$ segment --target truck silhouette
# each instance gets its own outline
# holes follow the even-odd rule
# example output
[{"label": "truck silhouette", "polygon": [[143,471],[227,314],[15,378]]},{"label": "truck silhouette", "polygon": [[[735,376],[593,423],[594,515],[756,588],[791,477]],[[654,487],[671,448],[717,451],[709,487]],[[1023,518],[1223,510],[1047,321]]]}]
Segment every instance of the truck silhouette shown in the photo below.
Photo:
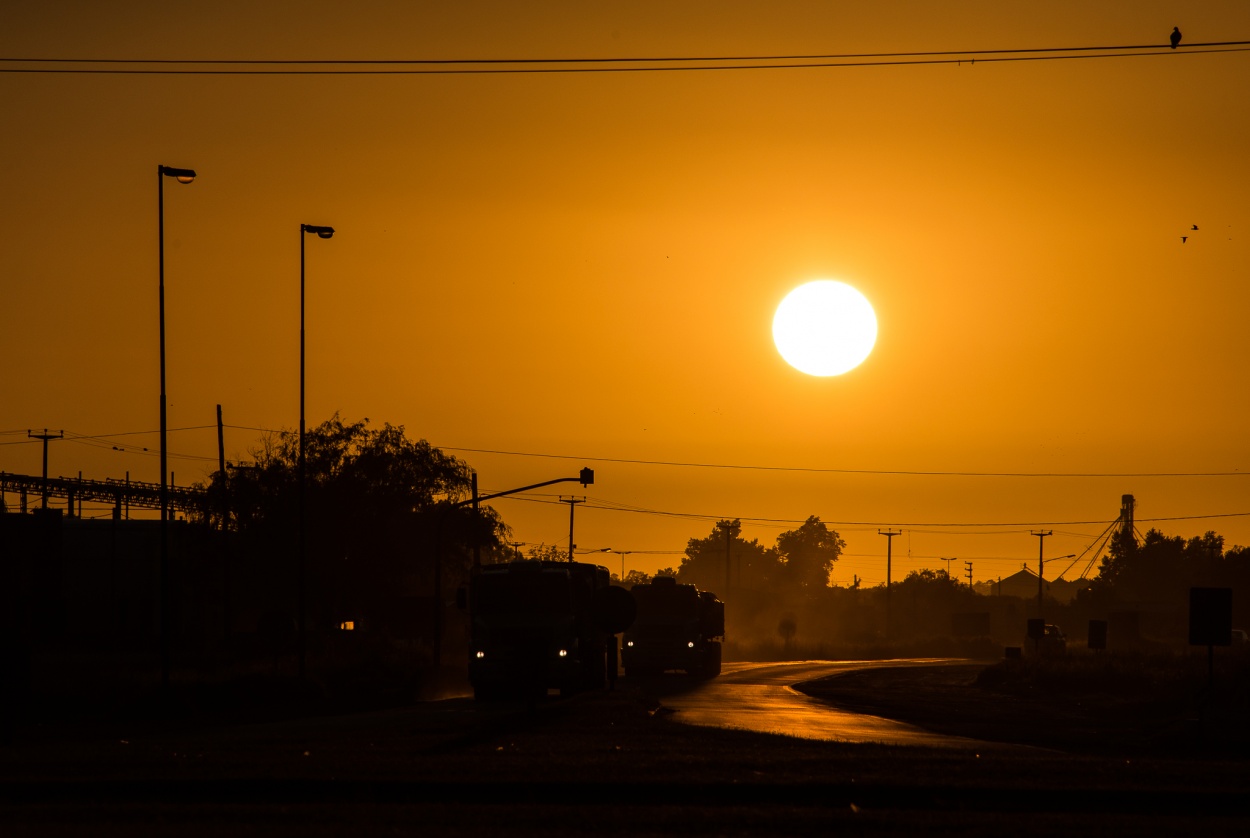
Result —
[{"label": "truck silhouette", "polygon": [[695,585],[678,583],[674,577],[658,576],[651,583],[634,585],[631,590],[636,604],[636,619],[624,635],[623,662],[626,675],[649,675],[671,670],[681,670],[697,677],[711,678],[720,674],[724,633],[724,604],[712,592],[700,591]]},{"label": "truck silhouette", "polygon": [[458,593],[458,603],[470,613],[469,679],[477,700],[541,697],[554,687],[564,697],[583,690],[600,689],[615,682],[617,667],[617,634],[629,627],[634,617],[634,599],[628,590],[611,586],[608,569],[588,563],[551,561],[518,561],[505,564],[483,566],[472,570],[468,585]]}]

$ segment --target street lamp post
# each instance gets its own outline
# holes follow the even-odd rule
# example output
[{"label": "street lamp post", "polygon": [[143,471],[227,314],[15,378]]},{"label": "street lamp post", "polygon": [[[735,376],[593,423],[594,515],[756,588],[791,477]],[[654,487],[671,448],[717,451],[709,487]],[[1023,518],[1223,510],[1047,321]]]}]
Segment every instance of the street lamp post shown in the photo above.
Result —
[{"label": "street lamp post", "polygon": [[625,580],[625,556],[634,551],[614,551],[619,553],[621,557],[621,571],[620,578],[622,586],[624,586]]},{"label": "street lamp post", "polygon": [[195,170],[158,165],[158,238],[159,272],[158,300],[159,310],[159,351],[160,407],[159,419],[160,477],[159,499],[160,505],[160,597],[162,690],[167,690],[169,682],[169,647],[170,643],[169,610],[169,557],[168,534],[169,510],[167,449],[167,419],[165,325],[163,188],[164,178],[173,177],[181,184],[189,184],[194,181],[196,174]]},{"label": "street lamp post", "polygon": [[301,224],[300,229],[300,388],[298,456],[299,489],[298,520],[297,589],[297,615],[298,675],[301,680],[305,677],[306,656],[306,618],[305,523],[305,497],[306,475],[305,440],[305,234],[312,233],[323,239],[331,238],[335,231],[333,227]]}]

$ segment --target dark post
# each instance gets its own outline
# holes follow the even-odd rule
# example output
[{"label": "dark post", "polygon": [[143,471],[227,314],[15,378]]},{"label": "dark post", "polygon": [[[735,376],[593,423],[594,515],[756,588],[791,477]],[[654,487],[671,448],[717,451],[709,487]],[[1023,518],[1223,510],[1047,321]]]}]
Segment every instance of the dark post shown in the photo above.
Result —
[{"label": "dark post", "polygon": [[579,503],[585,502],[585,498],[579,499],[571,497],[567,499],[561,498],[561,502],[569,503],[570,507],[569,544],[568,553],[568,562],[574,562],[574,550],[575,546],[574,539],[574,515],[575,505]]},{"label": "dark post", "polygon": [[1038,601],[1038,616],[1040,619],[1043,615],[1043,583],[1044,554],[1043,550],[1044,542],[1044,538],[1052,534],[1052,531],[1036,531],[1031,533],[1039,538]]},{"label": "dark post", "polygon": [[886,607],[886,630],[887,638],[891,633],[891,575],[892,553],[892,538],[901,534],[901,531],[895,531],[888,529],[878,533],[887,537],[887,562]]},{"label": "dark post", "polygon": [[478,477],[477,473],[474,469],[471,475],[472,506],[473,514],[470,535],[473,547],[473,560],[475,568],[480,568],[481,564],[480,542],[478,536],[477,526],[480,507],[479,502]]},{"label": "dark post", "polygon": [[305,233],[314,233],[323,239],[330,239],[335,233],[333,227],[301,224],[300,229],[300,335],[299,346],[300,394],[298,456],[299,488],[297,579],[297,622],[298,674],[301,679],[305,677],[306,655],[306,633],[305,590],[306,586],[305,547],[306,456],[305,451]]},{"label": "dark post", "polygon": [[162,690],[167,692],[169,677],[169,558],[168,534],[169,508],[167,446],[167,422],[165,322],[163,204],[163,177],[173,177],[183,184],[188,184],[194,181],[196,174],[195,170],[158,165],[158,246],[159,268],[158,298],[159,314],[160,434],[160,567],[160,597]]},{"label": "dark post", "polygon": [[304,679],[306,660],[305,631],[305,590],[304,585],[305,563],[305,510],[306,494],[305,477],[306,473],[305,450],[305,239],[305,225],[301,224],[300,235],[300,279],[299,394],[298,485],[299,489],[297,551],[297,621],[298,677]]},{"label": "dark post", "polygon": [[[63,438],[63,430],[54,435],[50,434],[45,427],[43,434],[35,434],[28,428],[28,437],[31,438],[41,439],[43,443],[42,450],[42,495],[41,508],[46,510],[49,496],[48,481],[48,444],[49,440]],[[72,516],[72,501],[71,503],[70,513]]]},{"label": "dark post", "polygon": [[223,587],[222,596],[223,635],[228,642],[230,634],[230,554],[227,541],[228,537],[229,499],[224,451],[224,430],[221,405],[216,405],[220,484],[221,494],[222,572]]}]

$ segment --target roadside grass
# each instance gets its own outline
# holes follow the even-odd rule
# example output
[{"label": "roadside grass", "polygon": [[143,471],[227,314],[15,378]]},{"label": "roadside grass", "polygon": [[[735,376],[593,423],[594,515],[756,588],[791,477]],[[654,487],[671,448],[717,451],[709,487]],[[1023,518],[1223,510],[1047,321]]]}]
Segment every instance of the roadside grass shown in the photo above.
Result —
[{"label": "roadside grass", "polygon": [[1243,761],[1250,752],[1250,649],[1217,649],[1212,675],[1208,677],[1206,649],[1198,653],[1134,652],[1096,653],[1078,650],[1064,654],[1005,659],[996,663],[868,669],[796,686],[801,691],[846,708],[916,724],[935,731],[981,739],[1020,743],[1080,753],[1126,755],[1219,756]]},{"label": "roadside grass", "polygon": [[724,646],[724,660],[729,661],[770,661],[828,660],[841,661],[866,660],[885,660],[899,658],[959,658],[991,661],[1003,656],[1003,646],[988,637],[958,638],[946,636],[892,641],[877,640],[862,642],[847,641],[781,642],[770,640],[751,642],[727,641]]},{"label": "roadside grass", "polygon": [[1056,655],[1040,655],[1004,660],[985,668],[975,680],[978,687],[996,692],[1024,696],[1070,697],[1099,695],[1158,700],[1198,702],[1208,707],[1250,708],[1250,646],[1218,649],[1209,662],[1206,649],[1189,653],[1159,652],[1078,652]]}]

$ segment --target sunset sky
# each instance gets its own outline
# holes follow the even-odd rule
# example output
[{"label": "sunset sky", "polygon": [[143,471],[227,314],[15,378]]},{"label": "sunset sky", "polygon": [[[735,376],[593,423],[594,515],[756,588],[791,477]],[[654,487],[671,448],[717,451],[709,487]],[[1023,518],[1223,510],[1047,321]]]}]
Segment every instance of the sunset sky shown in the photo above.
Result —
[{"label": "sunset sky", "polygon": [[[1036,566],[1041,529],[1047,556],[1081,555],[1119,512],[1121,494],[1135,494],[1139,527],[1187,537],[1215,529],[1231,544],[1250,545],[1250,153],[1250,45],[1200,46],[1250,41],[1250,4],[1243,2],[548,2],[15,2],[0,6],[0,316],[7,356],[0,375],[0,471],[39,474],[42,450],[27,428],[103,439],[51,442],[49,473],[158,481],[157,165],[196,168],[194,185],[164,185],[169,428],[171,460],[179,486],[216,469],[216,404],[224,409],[227,458],[247,461],[264,431],[299,426],[299,224],[334,225],[335,238],[307,240],[307,418],[388,421],[470,462],[487,494],[595,468],[595,486],[570,485],[495,504],[519,542],[567,545],[570,494],[589,499],[575,510],[578,548],[626,551],[625,569],[676,566],[688,539],[707,535],[718,518],[742,518],[746,536],[767,543],[816,514],[848,542],[833,581],[885,581],[886,528],[894,528],[893,575],[972,560],[977,582]],[[870,300],[880,323],[875,349],[863,364],[840,377],[810,377],[788,366],[772,345],[772,314],[791,288],[822,277],[851,284]],[[334,64],[326,62],[719,57],[732,61],[532,64]],[[50,63],[32,59],[196,60],[204,64]],[[779,63],[770,56],[893,55]],[[980,51],[1139,47],[998,56]],[[1185,34],[1180,50],[1165,48],[1173,25]],[[594,557],[619,572],[620,555]],[[1048,565],[1050,579],[1074,560]]]}]

